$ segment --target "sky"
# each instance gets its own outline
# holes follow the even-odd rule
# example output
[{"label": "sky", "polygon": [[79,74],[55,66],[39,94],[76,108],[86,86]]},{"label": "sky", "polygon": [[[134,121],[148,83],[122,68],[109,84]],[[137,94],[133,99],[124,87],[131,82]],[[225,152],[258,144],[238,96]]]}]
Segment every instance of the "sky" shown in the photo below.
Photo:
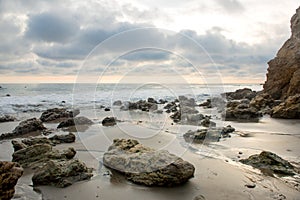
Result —
[{"label": "sky", "polygon": [[264,83],[268,66],[267,62],[275,56],[277,51],[290,36],[290,19],[299,5],[298,0],[260,0],[161,0],[89,0],[85,1],[73,0],[25,0],[0,0],[0,82],[5,83],[80,82],[156,82],[154,81],[201,83]]}]

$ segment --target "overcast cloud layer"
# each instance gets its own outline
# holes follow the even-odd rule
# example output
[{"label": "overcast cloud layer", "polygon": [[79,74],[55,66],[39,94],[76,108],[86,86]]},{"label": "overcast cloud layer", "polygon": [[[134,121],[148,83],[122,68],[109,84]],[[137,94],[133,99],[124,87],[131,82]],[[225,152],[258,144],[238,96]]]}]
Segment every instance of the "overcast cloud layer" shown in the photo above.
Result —
[{"label": "overcast cloud layer", "polygon": [[[86,1],[68,0],[64,1],[30,0],[0,0],[0,71],[2,76],[23,76],[28,75],[45,76],[76,75],[84,60],[97,45],[116,34],[140,28],[151,27],[168,29],[168,35],[158,29],[141,35],[133,35],[118,43],[114,43],[98,56],[95,49],[87,63],[91,65],[85,69],[87,74],[101,73],[110,64],[109,70],[105,71],[106,75],[121,75],[135,69],[133,75],[149,73],[168,75],[174,70],[184,75],[192,75],[196,73],[189,60],[196,60],[198,69],[203,73],[215,73],[216,66],[224,77],[228,76],[264,79],[267,67],[267,61],[274,57],[277,51],[290,34],[289,21],[298,6],[296,1],[264,0],[263,2],[251,0],[218,0],[208,1],[200,0],[174,1],[142,0],[109,0]],[[132,47],[140,41],[145,44],[145,48],[123,54],[122,50]],[[190,43],[180,39],[182,37],[198,43],[203,49],[202,53],[198,53]],[[212,58],[213,62],[208,59],[206,53]],[[159,44],[160,49],[155,48],[155,44]],[[97,59],[91,58],[97,55]]]}]

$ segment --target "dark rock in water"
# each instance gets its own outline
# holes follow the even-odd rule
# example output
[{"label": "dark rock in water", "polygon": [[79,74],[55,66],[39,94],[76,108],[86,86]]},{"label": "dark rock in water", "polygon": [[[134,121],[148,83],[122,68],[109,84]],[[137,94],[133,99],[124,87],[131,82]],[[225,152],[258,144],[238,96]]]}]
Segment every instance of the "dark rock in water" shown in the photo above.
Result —
[{"label": "dark rock in water", "polygon": [[155,99],[150,97],[151,98],[149,98],[146,100],[150,103],[158,104],[158,103]]},{"label": "dark rock in water", "polygon": [[292,175],[296,174],[295,169],[295,167],[288,162],[277,155],[271,152],[265,151],[263,151],[259,154],[257,154],[253,155],[246,159],[241,159],[240,162],[244,164],[251,165],[252,167],[260,169],[262,172],[267,171],[271,172],[271,176],[273,172],[273,174],[286,175]]},{"label": "dark rock in water", "polygon": [[0,140],[13,138],[24,135],[30,133],[38,131],[42,131],[46,129],[43,124],[41,120],[34,118],[30,118],[32,119],[28,119],[21,122],[19,124],[13,131],[12,133],[5,133],[0,136]]},{"label": "dark rock in water", "polygon": [[32,180],[34,186],[45,185],[50,185],[61,188],[66,187],[71,185],[75,182],[89,179],[92,177],[92,173],[90,171],[83,162],[80,161],[76,159],[71,159],[73,160],[51,160],[45,163],[45,165],[34,173]]},{"label": "dark rock in water", "polygon": [[272,111],[271,112],[271,117],[276,118],[295,119],[300,119],[300,94],[296,94],[298,95],[291,96],[287,98],[287,100],[277,106],[273,107]]},{"label": "dark rock in water", "polygon": [[32,119],[28,119],[21,122],[19,124],[13,131],[13,134],[17,135],[21,135],[36,131],[41,131],[45,129],[46,129],[43,124],[41,120],[34,118],[30,118]]},{"label": "dark rock in water", "polygon": [[76,138],[76,136],[72,133],[70,133],[66,135],[54,135],[54,136],[49,138],[50,141],[55,144],[67,143],[71,143],[75,142]]},{"label": "dark rock in water", "polygon": [[290,96],[293,96],[300,93],[300,56],[299,52],[300,46],[300,6],[294,15],[291,19],[291,31],[292,33],[290,38],[286,41],[278,52],[275,58],[268,62],[269,68],[268,67],[267,79],[264,85],[264,92],[268,93],[275,99],[281,99],[283,100]]},{"label": "dark rock in water", "polygon": [[16,120],[16,118],[12,116],[8,115],[2,115],[4,116],[0,116],[0,123],[5,122],[17,121]]},{"label": "dark rock in water", "polygon": [[23,174],[23,170],[17,163],[5,161],[0,161],[0,199],[3,200],[7,200],[11,199],[14,195],[15,191],[15,185],[17,184],[18,180]]},{"label": "dark rock in water", "polygon": [[70,118],[61,122],[58,126],[57,128],[70,127],[70,126],[81,125],[89,125],[94,124],[92,123],[94,122],[89,119],[83,116],[79,116],[81,117]]},{"label": "dark rock in water", "polygon": [[110,108],[104,108],[104,111],[108,112],[109,110],[110,112]]},{"label": "dark rock in water", "polygon": [[257,92],[253,91],[252,90],[248,88],[243,88],[245,89],[239,89],[234,92],[228,92],[221,95],[225,96],[228,100],[236,100],[247,99],[251,100],[252,99],[256,96]]},{"label": "dark rock in water", "polygon": [[116,118],[114,117],[107,117],[102,120],[102,125],[105,126],[112,126],[116,125]]},{"label": "dark rock in water", "polygon": [[212,108],[211,99],[207,99],[206,101],[198,105],[201,107],[210,108]]},{"label": "dark rock in water", "polygon": [[156,103],[151,103],[147,101],[143,100],[140,100],[136,102],[124,102],[123,107],[122,105],[121,110],[139,110],[148,112],[151,111],[149,110],[154,111],[158,109],[158,107]]},{"label": "dark rock in water", "polygon": [[242,103],[239,101],[230,101],[232,102],[228,102],[227,107],[225,113],[222,113],[222,117],[224,117],[226,121],[233,121],[252,122],[258,122],[260,117],[262,116],[261,112],[259,112],[259,110],[254,107],[252,107],[248,104],[244,103]]},{"label": "dark rock in water", "polygon": [[117,171],[125,175],[126,179],[135,183],[144,185],[149,186],[172,186],[182,184],[186,182],[193,177],[195,169],[193,165],[172,154],[167,151],[161,150],[156,151],[156,150],[141,145],[138,141],[129,139],[115,139],[113,144],[109,147],[108,151],[104,153],[103,161],[104,165]]},{"label": "dark rock in water", "polygon": [[168,101],[163,99],[159,99],[159,104],[164,104],[168,102]]},{"label": "dark rock in water", "polygon": [[219,141],[219,140],[222,136],[223,138],[230,137],[230,135],[229,134],[235,131],[235,129],[229,125],[227,127],[219,128],[201,129],[194,131],[189,130],[188,132],[183,135],[184,138],[187,142],[202,143],[206,140],[207,141]]},{"label": "dark rock in water", "polygon": [[121,106],[122,105],[122,101],[120,100],[118,100],[112,103],[114,104],[112,105],[117,106]]},{"label": "dark rock in water", "polygon": [[40,118],[43,122],[60,121],[66,118],[71,118],[76,116],[81,112],[77,109],[71,111],[64,108],[51,108],[53,109],[49,109],[42,113],[41,117]]}]

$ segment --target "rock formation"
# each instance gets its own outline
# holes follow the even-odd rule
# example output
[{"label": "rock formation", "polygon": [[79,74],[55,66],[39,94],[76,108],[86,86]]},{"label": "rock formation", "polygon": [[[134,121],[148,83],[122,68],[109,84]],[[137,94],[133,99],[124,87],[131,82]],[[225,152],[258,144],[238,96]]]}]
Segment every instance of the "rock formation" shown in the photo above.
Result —
[{"label": "rock formation", "polygon": [[290,163],[272,152],[264,151],[259,154],[257,154],[253,155],[246,159],[242,159],[239,161],[244,164],[251,165],[251,166],[259,169],[264,173],[268,175],[278,174],[283,175],[292,175],[296,174],[297,169]]},{"label": "rock formation", "polygon": [[300,7],[296,10],[296,14],[291,18],[291,29],[292,33],[291,37],[287,40],[278,52],[276,57],[268,62],[269,66],[267,75],[267,79],[264,85],[264,92],[268,93],[275,99],[281,99],[283,100],[290,96],[292,96],[300,93],[300,50],[299,52],[300,46]]},{"label": "rock formation", "polygon": [[169,186],[178,185],[186,182],[193,177],[195,169],[193,165],[186,161],[164,150],[155,150],[141,145],[138,141],[129,139],[115,139],[113,144],[109,147],[108,151],[104,154],[103,161],[104,165],[115,170],[124,174],[127,179],[128,180],[138,184],[149,186]]},{"label": "rock formation", "polygon": [[16,163],[4,161],[0,161],[0,199],[3,200],[7,200],[11,199],[14,195],[15,191],[15,188],[14,188],[17,183],[18,179],[22,176],[23,172],[23,169]]},{"label": "rock formation", "polygon": [[78,116],[80,117],[70,118],[65,120],[59,123],[58,127],[56,128],[71,127],[69,126],[82,125],[89,125],[94,124],[92,123],[94,122],[89,119],[83,116]]},{"label": "rock formation", "polygon": [[28,119],[21,122],[19,124],[12,132],[13,133],[5,133],[0,136],[0,140],[3,139],[8,139],[24,135],[30,133],[38,131],[42,131],[46,129],[43,124],[41,120],[34,118],[30,118],[32,119]]},{"label": "rock formation", "polygon": [[44,122],[61,121],[67,118],[71,118],[76,116],[81,112],[77,109],[70,111],[65,108],[51,108],[53,109],[49,109],[42,113],[40,120]]}]

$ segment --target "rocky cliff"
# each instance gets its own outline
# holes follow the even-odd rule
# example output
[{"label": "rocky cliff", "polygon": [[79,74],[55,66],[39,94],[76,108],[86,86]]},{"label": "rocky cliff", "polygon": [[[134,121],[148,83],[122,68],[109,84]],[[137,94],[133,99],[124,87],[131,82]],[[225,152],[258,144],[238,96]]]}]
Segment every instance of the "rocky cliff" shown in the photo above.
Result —
[{"label": "rocky cliff", "polygon": [[264,85],[264,92],[268,93],[275,99],[281,99],[283,100],[290,96],[297,95],[295,94],[300,94],[300,7],[296,10],[296,14],[291,18],[291,27],[292,33],[291,37],[287,40],[278,52],[275,58],[269,61],[268,64],[269,66],[267,76],[267,80]]}]

